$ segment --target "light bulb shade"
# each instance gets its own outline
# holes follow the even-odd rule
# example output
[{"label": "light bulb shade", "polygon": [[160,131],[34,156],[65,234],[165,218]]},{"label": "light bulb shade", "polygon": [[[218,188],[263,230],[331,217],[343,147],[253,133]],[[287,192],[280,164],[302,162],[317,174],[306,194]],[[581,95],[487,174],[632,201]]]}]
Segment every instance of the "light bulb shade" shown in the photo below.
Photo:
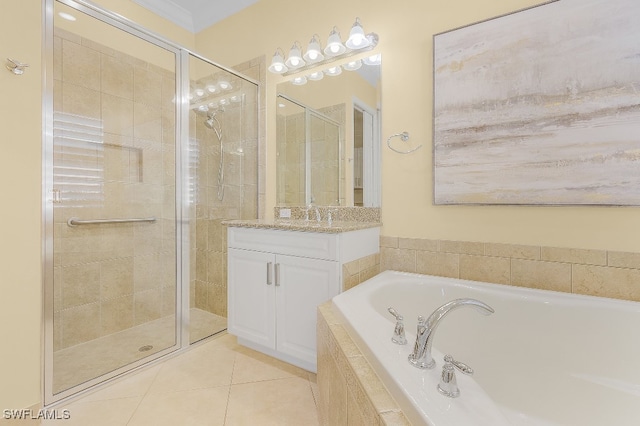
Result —
[{"label": "light bulb shade", "polygon": [[346,51],[346,47],[342,43],[340,34],[335,26],[330,34],[330,35],[326,46],[324,50],[325,55],[330,57],[337,56],[342,54]]},{"label": "light bulb shade", "polygon": [[355,50],[365,48],[369,46],[370,42],[367,38],[365,34],[362,26],[358,17],[352,27],[349,37],[345,44],[350,49]]},{"label": "light bulb shade", "polygon": [[307,83],[307,78],[304,76],[298,76],[300,77],[296,77],[290,82],[295,85],[303,85]]},{"label": "light bulb shade", "polygon": [[230,90],[233,88],[230,82],[224,79],[222,79],[218,81],[217,86],[222,90]]},{"label": "light bulb shade", "polygon": [[364,64],[369,65],[380,65],[381,63],[381,54],[377,54],[373,55],[363,59]]},{"label": "light bulb shade", "polygon": [[354,71],[359,69],[362,65],[362,61],[358,59],[358,60],[351,61],[341,66],[346,70],[349,71]]},{"label": "light bulb shade", "polygon": [[310,80],[315,81],[317,81],[322,80],[324,76],[324,73],[321,71],[317,71],[313,73],[312,73],[306,77]]},{"label": "light bulb shade", "polygon": [[342,68],[339,66],[335,66],[325,70],[324,73],[330,76],[336,76],[341,74],[342,72]]},{"label": "light bulb shade", "polygon": [[288,71],[288,69],[284,62],[283,56],[278,48],[273,56],[272,61],[268,69],[271,73],[281,74]]},{"label": "light bulb shade", "polygon": [[302,57],[300,48],[298,42],[295,42],[290,50],[288,57],[285,63],[287,67],[292,70],[297,69],[305,65],[305,61]]},{"label": "light bulb shade", "polygon": [[304,55],[304,60],[311,64],[318,62],[324,59],[320,45],[319,41],[316,35],[314,35],[308,45],[306,53]]}]

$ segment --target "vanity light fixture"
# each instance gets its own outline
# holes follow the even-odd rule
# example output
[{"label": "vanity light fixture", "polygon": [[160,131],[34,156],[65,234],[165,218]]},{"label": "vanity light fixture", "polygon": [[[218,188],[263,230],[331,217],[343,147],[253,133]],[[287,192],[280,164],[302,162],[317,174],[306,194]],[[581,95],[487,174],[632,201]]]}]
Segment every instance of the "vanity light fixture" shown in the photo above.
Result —
[{"label": "vanity light fixture", "polygon": [[362,61],[358,59],[358,60],[351,61],[347,63],[342,65],[343,69],[347,70],[348,71],[354,71],[359,69],[362,65]]},{"label": "vanity light fixture", "polygon": [[230,82],[229,82],[226,80],[222,79],[218,81],[217,86],[222,90],[230,90],[233,88]]},{"label": "vanity light fixture", "polygon": [[324,56],[321,49],[318,35],[314,34],[308,45],[306,52],[304,55],[304,59],[307,63],[312,64],[323,60]]},{"label": "vanity light fixture", "polygon": [[317,71],[308,75],[307,77],[309,80],[316,81],[322,80],[324,76],[324,73],[321,71]]},{"label": "vanity light fixture", "polygon": [[334,66],[324,70],[324,73],[330,76],[336,76],[341,74],[342,72],[342,68],[339,66]]},{"label": "vanity light fixture", "polygon": [[284,64],[284,54],[280,48],[277,48],[273,56],[272,61],[268,69],[272,73],[280,74],[284,73],[288,71],[288,67]]},{"label": "vanity light fixture", "polygon": [[373,55],[363,59],[363,63],[367,65],[380,65],[381,63],[381,54],[377,54]]},{"label": "vanity light fixture", "polygon": [[300,44],[296,40],[290,50],[288,58],[285,63],[289,69],[294,70],[299,68],[305,65],[305,62],[301,54],[301,48]]},{"label": "vanity light fixture", "polygon": [[299,42],[295,42],[289,52],[287,60],[281,48],[276,49],[269,67],[269,71],[273,73],[287,75],[315,67],[317,65],[327,64],[375,48],[378,43],[379,39],[378,35],[374,33],[365,34],[361,23],[360,18],[356,18],[345,46],[342,42],[338,28],[334,26],[331,31],[324,50],[321,47],[319,35],[314,34],[311,39],[303,56],[301,53],[302,49]]},{"label": "vanity light fixture", "polygon": [[356,20],[351,29],[349,37],[345,44],[348,48],[353,50],[368,47],[370,43],[365,34],[359,18],[356,16]]},{"label": "vanity light fixture", "polygon": [[330,57],[334,57],[345,53],[346,49],[342,42],[340,34],[336,26],[334,26],[330,34],[328,39],[327,44],[324,50],[325,55]]},{"label": "vanity light fixture", "polygon": [[307,77],[303,76],[298,76],[300,77],[296,77],[292,80],[292,84],[297,85],[303,85],[307,83]]}]

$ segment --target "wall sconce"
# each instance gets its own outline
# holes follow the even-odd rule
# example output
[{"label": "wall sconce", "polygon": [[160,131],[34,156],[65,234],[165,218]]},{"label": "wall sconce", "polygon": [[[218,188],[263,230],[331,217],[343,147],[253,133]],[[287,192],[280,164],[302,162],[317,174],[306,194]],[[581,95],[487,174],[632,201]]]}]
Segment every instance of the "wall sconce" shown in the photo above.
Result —
[{"label": "wall sconce", "polygon": [[[365,34],[360,19],[356,18],[345,45],[342,41],[338,28],[334,26],[331,31],[324,50],[321,47],[318,34],[314,34],[311,39],[304,54],[301,54],[302,48],[296,40],[293,45],[286,60],[284,53],[280,48],[276,49],[272,59],[271,64],[268,68],[270,72],[283,75],[301,71],[318,65],[333,62],[375,48],[379,40],[378,34],[373,33]],[[361,65],[361,61],[356,61],[352,64],[347,64],[344,69],[351,70],[358,69]],[[338,75],[335,73],[326,73],[330,75]],[[369,64],[365,59],[364,64]],[[306,76],[312,80],[311,76]]]}]

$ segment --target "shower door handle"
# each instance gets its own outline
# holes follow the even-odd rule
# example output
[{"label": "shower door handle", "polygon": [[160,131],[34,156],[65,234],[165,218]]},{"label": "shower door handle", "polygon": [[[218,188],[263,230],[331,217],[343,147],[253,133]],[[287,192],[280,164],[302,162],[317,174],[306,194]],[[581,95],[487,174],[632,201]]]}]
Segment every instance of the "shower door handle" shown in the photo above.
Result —
[{"label": "shower door handle", "polygon": [[271,285],[272,283],[272,268],[273,264],[272,262],[268,262],[267,265],[267,285]]}]

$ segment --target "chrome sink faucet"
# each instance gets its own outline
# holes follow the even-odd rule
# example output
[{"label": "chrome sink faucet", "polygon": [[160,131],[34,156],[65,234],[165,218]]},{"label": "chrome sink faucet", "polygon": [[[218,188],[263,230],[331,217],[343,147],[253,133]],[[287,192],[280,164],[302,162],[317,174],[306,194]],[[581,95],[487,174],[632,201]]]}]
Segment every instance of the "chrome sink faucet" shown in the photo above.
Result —
[{"label": "chrome sink faucet", "polygon": [[408,356],[409,363],[418,368],[425,369],[431,369],[435,367],[435,362],[431,354],[431,350],[436,329],[444,317],[450,312],[460,307],[467,306],[475,308],[482,314],[487,315],[494,313],[493,309],[484,303],[475,299],[463,298],[465,299],[456,299],[445,304],[436,309],[426,320],[423,316],[418,317],[417,335],[414,346],[413,353]]},{"label": "chrome sink faucet", "polygon": [[308,221],[310,220],[309,213],[312,209],[315,213],[316,219],[317,222],[321,222],[321,217],[320,212],[318,207],[313,205],[311,202],[307,207],[306,209],[305,216],[305,220]]}]

